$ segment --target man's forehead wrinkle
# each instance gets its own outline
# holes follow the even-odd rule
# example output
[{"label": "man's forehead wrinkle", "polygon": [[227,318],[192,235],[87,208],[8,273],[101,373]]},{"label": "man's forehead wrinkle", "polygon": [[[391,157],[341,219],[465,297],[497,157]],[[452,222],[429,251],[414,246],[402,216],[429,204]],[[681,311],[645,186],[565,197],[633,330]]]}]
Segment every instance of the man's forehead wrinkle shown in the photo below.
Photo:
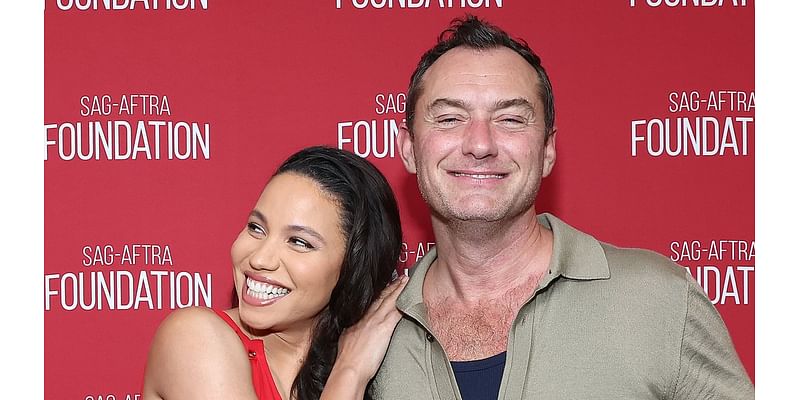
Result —
[{"label": "man's forehead wrinkle", "polygon": [[481,72],[463,71],[459,71],[455,73],[452,74],[455,75],[466,75],[471,76],[488,77],[501,76],[505,74],[501,72]]},{"label": "man's forehead wrinkle", "polygon": [[495,73],[489,72],[457,71],[444,74],[438,71],[429,71],[434,73],[429,76],[426,75],[423,79],[420,86],[420,97],[425,89],[436,91],[462,86],[466,87],[473,86],[478,87],[492,85],[512,86],[522,90],[532,89],[536,94],[542,89],[538,77],[525,74],[520,74],[504,71]]},{"label": "man's forehead wrinkle", "polygon": [[[457,71],[446,74],[440,73],[434,75],[431,79],[436,79],[435,83],[440,85],[445,84],[445,85],[456,84],[482,84],[481,80],[484,80],[496,78],[505,78],[509,73],[501,72],[494,73],[490,72]],[[475,81],[476,78],[480,80]]]}]

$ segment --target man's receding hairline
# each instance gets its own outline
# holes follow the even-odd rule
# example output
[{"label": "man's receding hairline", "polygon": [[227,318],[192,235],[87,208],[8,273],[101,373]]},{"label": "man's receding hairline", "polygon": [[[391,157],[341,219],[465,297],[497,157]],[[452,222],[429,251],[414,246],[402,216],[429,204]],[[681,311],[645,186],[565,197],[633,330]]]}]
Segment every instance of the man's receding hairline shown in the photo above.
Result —
[{"label": "man's receding hairline", "polygon": [[[414,104],[415,108],[421,104],[421,100],[425,91],[425,81],[428,74],[440,60],[452,51],[458,49],[471,50],[478,53],[484,53],[489,51],[506,49],[521,59],[525,65],[531,69],[535,78],[536,91],[538,99],[542,101],[544,86],[541,78],[537,70],[521,55],[513,49],[501,44],[497,44],[491,47],[484,48],[471,46],[463,44],[448,50],[437,57],[435,61],[428,66],[420,77],[416,86],[417,96],[416,104]],[[408,125],[409,132],[413,133],[414,129],[413,125]],[[412,122],[417,121],[417,110],[414,110],[415,117]]]}]

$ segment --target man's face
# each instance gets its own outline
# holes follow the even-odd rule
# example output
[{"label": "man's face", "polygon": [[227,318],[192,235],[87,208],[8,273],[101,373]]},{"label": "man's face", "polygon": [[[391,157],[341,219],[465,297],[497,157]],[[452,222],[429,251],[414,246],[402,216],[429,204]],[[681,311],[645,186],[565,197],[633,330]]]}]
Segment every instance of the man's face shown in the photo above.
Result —
[{"label": "man's face", "polygon": [[446,220],[453,219],[465,221],[496,221],[519,215],[532,207],[542,177],[549,175],[555,160],[555,136],[546,136],[543,104],[538,93],[539,84],[536,72],[522,57],[505,47],[488,50],[478,50],[460,47],[446,52],[428,70],[422,78],[422,93],[416,105],[412,137],[408,129],[402,129],[397,138],[407,171],[417,174],[418,184],[424,198],[434,212]]}]

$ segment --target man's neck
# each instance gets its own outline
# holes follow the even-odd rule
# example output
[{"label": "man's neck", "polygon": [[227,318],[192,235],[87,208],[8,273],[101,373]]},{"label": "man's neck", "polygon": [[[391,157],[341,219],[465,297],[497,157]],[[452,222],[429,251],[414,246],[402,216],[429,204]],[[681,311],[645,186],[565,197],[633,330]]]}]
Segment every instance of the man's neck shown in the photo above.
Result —
[{"label": "man's neck", "polygon": [[533,286],[528,294],[535,289],[532,280],[538,281],[540,277],[547,273],[553,244],[552,232],[541,225],[536,218],[535,209],[531,209],[510,221],[504,221],[496,223],[472,222],[445,223],[434,218],[433,227],[437,245],[437,259],[426,277],[426,287],[430,284],[437,288],[436,292],[458,302],[467,304],[490,298],[495,298],[511,289],[521,286]]},{"label": "man's neck", "polygon": [[513,220],[494,224],[474,223],[441,224],[434,220],[434,232],[437,242],[437,259],[427,272],[423,286],[423,295],[431,328],[451,361],[483,359],[506,350],[508,337],[512,324],[520,309],[535,291],[543,275],[547,273],[553,245],[552,233],[538,223],[533,208],[526,213]]}]

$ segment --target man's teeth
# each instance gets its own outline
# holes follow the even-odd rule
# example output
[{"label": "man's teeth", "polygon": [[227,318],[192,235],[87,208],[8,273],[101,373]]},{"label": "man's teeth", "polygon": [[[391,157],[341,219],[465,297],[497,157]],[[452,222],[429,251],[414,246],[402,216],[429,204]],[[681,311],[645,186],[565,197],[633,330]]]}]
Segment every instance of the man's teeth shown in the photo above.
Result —
[{"label": "man's teeth", "polygon": [[284,296],[290,292],[290,289],[275,286],[254,280],[247,277],[246,282],[248,295],[262,299],[271,299]]},{"label": "man's teeth", "polygon": [[470,177],[476,179],[480,179],[497,178],[495,179],[503,178],[503,175],[497,174],[471,174],[454,172],[453,175],[457,177],[465,177],[463,176]]}]

